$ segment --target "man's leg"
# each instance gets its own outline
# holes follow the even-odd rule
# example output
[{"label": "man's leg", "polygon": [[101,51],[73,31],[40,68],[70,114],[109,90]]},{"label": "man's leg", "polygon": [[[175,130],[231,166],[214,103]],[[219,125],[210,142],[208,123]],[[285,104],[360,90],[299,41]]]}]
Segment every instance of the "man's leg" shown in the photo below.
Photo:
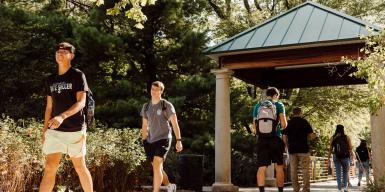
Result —
[{"label": "man's leg", "polygon": [[310,192],[310,168],[310,154],[308,153],[301,153],[299,157],[300,164],[302,169],[303,177],[303,192]]},{"label": "man's leg", "polygon": [[160,156],[155,156],[152,163],[153,167],[153,191],[155,192],[159,192],[161,184],[163,180],[163,158],[159,157]]},{"label": "man's leg", "polygon": [[262,189],[265,185],[265,176],[266,166],[262,166],[258,168],[257,175],[257,183],[259,188],[261,189],[262,186]]},{"label": "man's leg", "polygon": [[50,192],[53,190],[55,183],[56,173],[59,167],[59,165],[62,153],[54,153],[52,154],[48,154],[46,160],[44,171],[44,174],[40,185],[39,192]]},{"label": "man's leg", "polygon": [[164,170],[162,170],[163,176],[162,184],[165,186],[169,185],[170,184],[168,176]]},{"label": "man's leg", "polygon": [[276,171],[276,175],[277,185],[279,188],[284,186],[284,174],[283,165],[278,165],[277,163],[275,167]]},{"label": "man's leg", "polygon": [[82,185],[83,191],[88,192],[92,192],[93,190],[93,184],[91,175],[87,167],[86,166],[85,160],[85,156],[81,156],[83,157],[71,158],[74,167],[79,177],[81,185]]},{"label": "man's leg", "polygon": [[284,179],[283,160],[283,154],[285,150],[285,145],[281,138],[277,137],[270,143],[271,147],[271,152],[272,162],[275,163],[276,176],[276,180],[278,188],[278,191],[281,192],[283,191],[284,183]]},{"label": "man's leg", "polygon": [[[162,170],[163,177],[162,182],[163,185],[166,186],[170,184],[168,176],[164,170]],[[150,164],[153,166],[153,163]]]},{"label": "man's leg", "polygon": [[298,158],[297,154],[290,154],[289,159],[290,157],[290,165],[291,177],[293,189],[293,192],[299,192],[300,188],[298,180],[298,171],[297,173],[298,165]]}]

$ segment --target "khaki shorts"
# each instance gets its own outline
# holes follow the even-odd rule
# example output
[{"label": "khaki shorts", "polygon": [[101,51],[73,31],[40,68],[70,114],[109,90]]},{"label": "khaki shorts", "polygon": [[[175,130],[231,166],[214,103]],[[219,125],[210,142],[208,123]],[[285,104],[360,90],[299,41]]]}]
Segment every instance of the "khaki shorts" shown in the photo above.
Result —
[{"label": "khaki shorts", "polygon": [[85,130],[74,132],[65,132],[49,129],[48,128],[45,134],[45,139],[42,150],[45,155],[56,153],[61,153],[69,155],[71,157],[75,157],[75,158],[84,156],[86,153],[86,144],[85,140],[86,136],[86,132]]}]

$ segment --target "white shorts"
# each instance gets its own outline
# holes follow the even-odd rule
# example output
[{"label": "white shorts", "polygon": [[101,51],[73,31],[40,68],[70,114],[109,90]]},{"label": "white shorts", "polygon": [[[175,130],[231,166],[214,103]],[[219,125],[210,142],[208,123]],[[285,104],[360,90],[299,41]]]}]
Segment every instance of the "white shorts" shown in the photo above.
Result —
[{"label": "white shorts", "polygon": [[67,154],[71,157],[81,157],[85,155],[86,153],[86,133],[85,129],[81,131],[73,132],[65,132],[49,129],[48,128],[45,134],[45,139],[42,150],[45,155],[56,153],[60,153]]}]

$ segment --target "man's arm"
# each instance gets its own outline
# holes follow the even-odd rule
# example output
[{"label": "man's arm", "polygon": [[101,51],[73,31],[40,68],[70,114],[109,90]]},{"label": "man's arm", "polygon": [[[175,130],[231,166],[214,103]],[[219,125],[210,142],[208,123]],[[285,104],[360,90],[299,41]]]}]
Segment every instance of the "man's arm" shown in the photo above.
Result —
[{"label": "man's arm", "polygon": [[44,134],[47,129],[48,129],[49,121],[51,119],[52,109],[52,98],[51,96],[47,96],[46,106],[44,120],[43,132]]},{"label": "man's arm", "polygon": [[177,152],[183,151],[182,150],[183,148],[181,140],[181,134],[179,126],[177,121],[177,117],[176,114],[172,114],[170,118],[171,120],[171,122],[173,129],[176,139],[176,148]]},{"label": "man's arm", "polygon": [[148,135],[148,120],[146,118],[142,117],[142,127],[141,131],[142,139],[143,141],[147,139]]},{"label": "man's arm", "polygon": [[61,115],[56,116],[50,120],[48,126],[55,129],[59,127],[62,122],[67,118],[77,113],[82,109],[85,107],[86,97],[86,92],[84,91],[78,91],[76,94],[77,100],[78,101],[74,104],[67,110],[60,114]]},{"label": "man's arm", "polygon": [[253,117],[253,127],[252,132],[255,136],[257,134],[256,131],[255,117],[254,119]]},{"label": "man's arm", "polygon": [[52,111],[52,98],[51,96],[47,96],[46,106],[44,118],[44,123],[42,131],[42,141],[41,139],[42,144],[44,143],[45,139],[45,133],[49,126],[47,125],[49,125],[49,121],[51,117]]},{"label": "man's arm", "polygon": [[305,124],[307,131],[308,134],[307,137],[308,140],[311,141],[317,138],[317,136],[314,132],[312,127],[309,122],[305,119],[303,120],[305,120]]},{"label": "man's arm", "polygon": [[317,135],[313,132],[309,133],[307,136],[309,141],[311,141],[315,139],[316,139]]},{"label": "man's arm", "polygon": [[281,127],[283,129],[285,129],[287,126],[287,122],[285,113],[280,113],[279,116]]}]

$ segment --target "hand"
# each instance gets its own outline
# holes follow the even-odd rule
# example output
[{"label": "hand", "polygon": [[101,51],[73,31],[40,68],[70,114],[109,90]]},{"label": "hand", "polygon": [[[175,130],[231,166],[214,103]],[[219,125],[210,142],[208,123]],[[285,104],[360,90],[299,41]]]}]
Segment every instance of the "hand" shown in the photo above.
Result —
[{"label": "hand", "polygon": [[141,137],[142,141],[146,140],[148,136],[148,131],[143,131],[145,132],[142,131]]},{"label": "hand", "polygon": [[181,141],[177,141],[176,144],[176,148],[177,152],[181,152],[183,150],[183,146]]},{"label": "hand", "polygon": [[56,116],[54,118],[50,119],[48,123],[48,127],[52,129],[56,129],[61,125],[64,120],[64,118],[60,115]]}]

